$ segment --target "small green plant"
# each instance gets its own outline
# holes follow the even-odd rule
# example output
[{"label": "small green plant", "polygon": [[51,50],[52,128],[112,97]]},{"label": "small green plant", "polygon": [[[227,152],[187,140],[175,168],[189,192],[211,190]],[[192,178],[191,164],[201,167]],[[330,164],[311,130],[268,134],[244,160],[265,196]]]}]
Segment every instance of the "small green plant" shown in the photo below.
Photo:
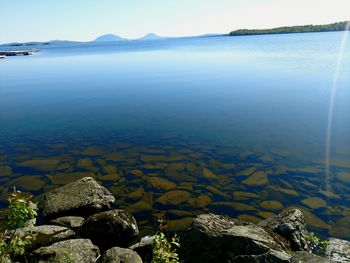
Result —
[{"label": "small green plant", "polygon": [[321,240],[315,233],[311,232],[306,236],[309,244],[310,250],[309,252],[322,256],[324,256],[328,245],[328,241],[326,240]]},{"label": "small green plant", "polygon": [[31,201],[31,196],[26,197],[19,191],[14,188],[8,199],[9,205],[9,211],[4,221],[4,225],[5,229],[2,229],[0,233],[0,259],[8,257],[14,257],[26,254],[25,253],[25,248],[31,244],[31,236],[20,237],[15,235],[17,228],[21,228],[27,226],[28,221],[34,219],[37,215],[37,208],[36,204]]},{"label": "small green plant", "polygon": [[8,199],[9,203],[9,212],[7,216],[7,229],[10,230],[25,227],[28,221],[36,218],[37,214],[37,208],[36,204],[31,201],[32,196],[24,197],[22,193],[14,188],[13,191]]},{"label": "small green plant", "polygon": [[164,232],[165,231],[165,227],[164,223],[161,219],[159,222],[160,224],[159,231],[156,233],[155,238],[153,242],[153,255],[151,263],[179,263],[179,257],[176,251],[180,246],[178,237],[176,235],[172,237],[170,241],[167,238]]}]

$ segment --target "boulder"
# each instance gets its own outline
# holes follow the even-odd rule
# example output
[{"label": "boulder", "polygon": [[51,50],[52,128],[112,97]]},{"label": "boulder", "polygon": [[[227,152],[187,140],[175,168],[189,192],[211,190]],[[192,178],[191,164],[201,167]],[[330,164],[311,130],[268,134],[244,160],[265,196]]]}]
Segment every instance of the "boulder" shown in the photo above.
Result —
[{"label": "boulder", "polygon": [[73,216],[68,216],[64,217],[60,217],[49,222],[52,224],[67,227],[71,229],[76,230],[80,228],[82,226],[84,219],[83,217]]},{"label": "boulder", "polygon": [[40,225],[42,226],[27,227],[14,230],[14,236],[17,236],[23,238],[27,236],[31,236],[31,241],[30,245],[26,249],[30,251],[43,246],[51,245],[52,243],[64,240],[71,238],[75,236],[75,232],[68,228],[59,226],[51,225]]},{"label": "boulder", "polygon": [[348,241],[335,238],[330,238],[329,241],[326,251],[326,256],[328,256],[334,262],[350,262],[350,242]]},{"label": "boulder", "polygon": [[290,260],[290,263],[330,263],[333,262],[329,260],[329,259],[315,255],[305,251],[297,251]]},{"label": "boulder", "polygon": [[142,263],[142,260],[140,256],[134,251],[130,249],[122,248],[118,247],[114,247],[112,248],[107,250],[103,255],[100,262],[103,263]]},{"label": "boulder", "polygon": [[100,185],[91,177],[85,177],[81,179],[49,192],[44,197],[43,214],[46,219],[50,219],[68,215],[72,216],[76,215],[81,216],[86,216],[102,211],[110,209],[115,200],[114,196],[104,187]]},{"label": "boulder", "polygon": [[88,217],[84,222],[81,231],[81,235],[92,240],[96,244],[100,247],[107,248],[114,246],[125,246],[129,245],[132,240],[137,236],[139,232],[136,220],[133,216],[124,210],[115,209],[109,211],[101,212]]},{"label": "boulder", "polygon": [[37,262],[42,263],[46,262],[55,263],[61,263],[65,262],[74,263],[95,263],[99,257],[100,253],[99,248],[92,243],[89,239],[72,239],[70,240],[62,241],[55,243],[50,246],[42,247],[32,252],[30,256],[32,261],[29,262]]},{"label": "boulder", "polygon": [[[179,250],[180,257],[186,262],[199,262],[203,263],[210,262],[286,262],[290,256],[291,253],[286,240],[276,234],[267,232],[264,228],[258,226],[251,223],[241,221],[227,217],[211,214],[203,214],[194,219],[192,226],[188,229],[180,234],[180,240],[181,246]],[[243,258],[247,255],[250,255],[249,258]],[[261,260],[269,259],[269,261],[261,261]],[[259,261],[254,261],[254,257]]]},{"label": "boulder", "polygon": [[291,249],[295,251],[309,251],[309,246],[307,240],[307,235],[308,233],[306,229],[305,219],[301,211],[297,209],[293,209],[293,210],[286,212],[280,214],[272,218],[261,221],[258,225],[267,229],[271,230],[280,235],[290,242]]},{"label": "boulder", "polygon": [[140,255],[144,262],[151,262],[152,258],[152,254],[153,244],[155,237],[156,236],[146,236],[142,238],[141,238],[140,242],[137,243],[129,247],[131,249],[135,251]]}]

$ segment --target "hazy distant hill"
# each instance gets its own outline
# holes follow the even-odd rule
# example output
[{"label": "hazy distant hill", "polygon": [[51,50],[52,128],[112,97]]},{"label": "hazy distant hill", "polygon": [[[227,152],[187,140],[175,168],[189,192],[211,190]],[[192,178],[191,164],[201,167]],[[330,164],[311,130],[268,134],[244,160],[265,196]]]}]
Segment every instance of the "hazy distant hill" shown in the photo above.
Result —
[{"label": "hazy distant hill", "polygon": [[329,24],[321,25],[311,25],[295,26],[281,27],[269,29],[241,29],[230,32],[229,36],[257,35],[268,34],[274,34],[297,33],[302,33],[319,32],[342,31],[346,30],[346,26],[347,22],[345,21],[346,22],[341,22]]},{"label": "hazy distant hill", "polygon": [[99,42],[116,41],[120,41],[125,40],[125,39],[113,34],[104,34],[106,35],[102,35],[96,38],[94,41]]},{"label": "hazy distant hill", "polygon": [[153,33],[150,33],[146,35],[145,36],[138,39],[139,40],[152,40],[163,39],[166,37],[159,36]]}]

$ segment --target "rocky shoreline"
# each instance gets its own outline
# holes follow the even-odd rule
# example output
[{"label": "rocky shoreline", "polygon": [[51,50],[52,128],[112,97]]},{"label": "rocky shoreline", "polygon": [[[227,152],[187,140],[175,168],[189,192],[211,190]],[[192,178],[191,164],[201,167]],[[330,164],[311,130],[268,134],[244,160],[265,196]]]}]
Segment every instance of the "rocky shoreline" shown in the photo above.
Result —
[{"label": "rocky shoreline", "polygon": [[[75,262],[130,263],[151,262],[153,236],[147,236],[140,239],[138,226],[134,217],[127,211],[112,208],[116,198],[104,187],[100,185],[91,177],[86,177],[44,194],[42,205],[43,209],[42,214],[45,225],[33,225],[15,230],[13,234],[20,237],[31,236],[31,244],[27,249],[29,257],[29,262]],[[224,216],[209,213],[200,215],[196,217],[190,227],[179,232],[180,247],[178,251],[181,262],[273,262],[288,262],[292,263],[303,262],[350,262],[350,242],[334,238],[329,238],[327,248],[323,257],[312,254],[304,217],[300,210],[295,209],[280,214],[271,219],[267,219],[257,224],[250,223]]]}]

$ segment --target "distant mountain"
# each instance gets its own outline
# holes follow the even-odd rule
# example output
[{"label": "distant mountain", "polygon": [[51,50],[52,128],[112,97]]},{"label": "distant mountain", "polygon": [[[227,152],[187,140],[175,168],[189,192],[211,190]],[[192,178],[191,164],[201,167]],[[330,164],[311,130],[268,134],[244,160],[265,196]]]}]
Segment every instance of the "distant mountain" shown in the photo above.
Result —
[{"label": "distant mountain", "polygon": [[106,35],[102,35],[96,38],[94,41],[99,42],[103,42],[120,41],[125,40],[125,39],[113,34],[104,34]]},{"label": "distant mountain", "polygon": [[165,37],[159,36],[153,33],[150,33],[146,35],[145,36],[138,39],[139,40],[155,40],[167,38]]}]

